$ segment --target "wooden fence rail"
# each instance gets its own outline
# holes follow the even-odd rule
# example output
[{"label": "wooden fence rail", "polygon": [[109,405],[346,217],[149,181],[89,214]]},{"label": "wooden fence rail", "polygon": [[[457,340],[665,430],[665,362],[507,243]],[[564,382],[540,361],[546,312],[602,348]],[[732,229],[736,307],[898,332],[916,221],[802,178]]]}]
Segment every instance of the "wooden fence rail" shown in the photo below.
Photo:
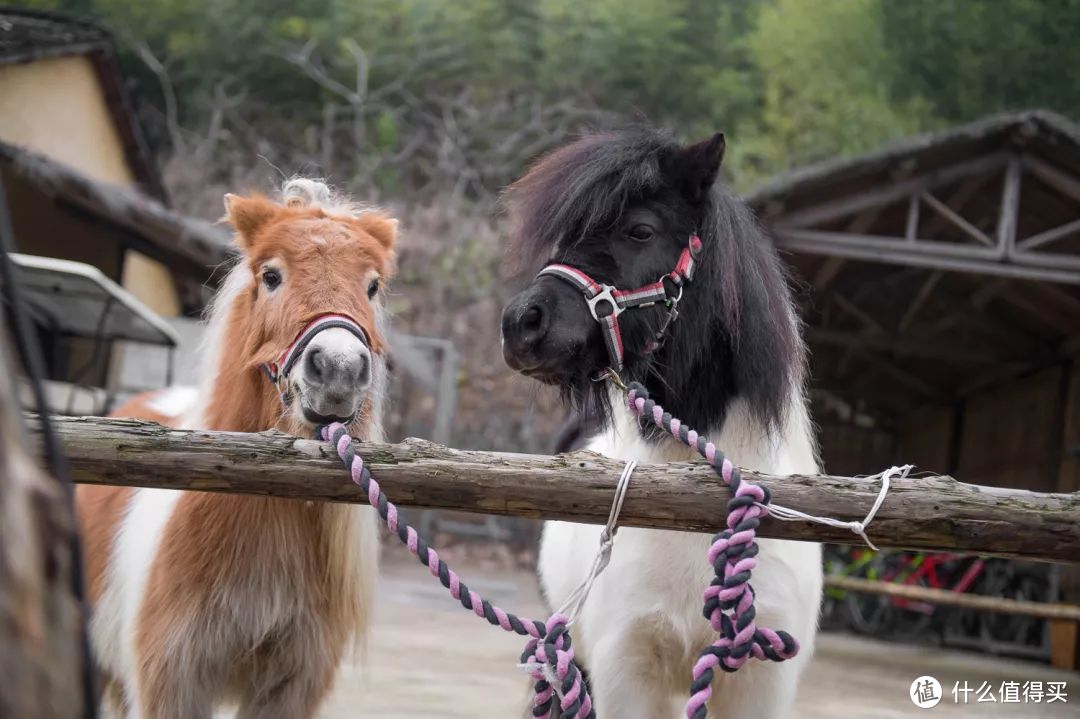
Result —
[{"label": "wooden fence rail", "polygon": [[[76,482],[266,495],[309,500],[356,502],[365,501],[327,444],[270,431],[256,434],[177,430],[142,421],[85,417],[55,419]],[[360,453],[392,501],[401,505],[604,524],[622,463],[583,451],[553,457],[457,450],[415,439],[399,444],[365,444]],[[948,476],[911,476],[895,481],[868,533],[878,546],[928,550],[943,550],[1068,562],[1080,562],[1080,494],[1045,494],[961,483]],[[625,526],[709,532],[722,528],[730,492],[703,462],[637,466],[619,521]],[[808,513],[848,521],[863,518],[879,492],[877,481],[833,476],[774,476],[746,471],[743,475],[772,490],[774,502]],[[759,530],[761,537],[860,544],[861,540],[849,531],[807,523],[766,519]]]}]

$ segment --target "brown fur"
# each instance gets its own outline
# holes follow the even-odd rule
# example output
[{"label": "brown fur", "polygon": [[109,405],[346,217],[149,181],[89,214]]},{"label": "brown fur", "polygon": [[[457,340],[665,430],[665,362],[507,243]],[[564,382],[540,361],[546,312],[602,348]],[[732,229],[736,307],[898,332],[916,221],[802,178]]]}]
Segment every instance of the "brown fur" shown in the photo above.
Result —
[{"label": "brown fur", "polygon": [[[216,701],[225,696],[241,702],[240,718],[310,717],[328,691],[351,637],[365,632],[378,539],[369,509],[280,499],[187,492],[178,500],[163,531],[159,551],[150,568],[133,641],[139,661],[138,696],[126,696],[127,703],[138,703],[144,719],[207,717]],[[283,412],[278,393],[260,372],[259,364],[276,358],[311,318],[326,312],[348,314],[366,330],[374,354],[384,349],[366,291],[371,279],[392,274],[395,221],[374,212],[355,217],[335,215],[291,201],[286,207],[259,196],[245,198],[229,195],[225,205],[253,279],[226,310],[227,346],[221,349],[214,384],[199,426],[215,430],[258,431],[273,428],[310,435],[310,427]],[[92,599],[101,599],[111,546],[133,491],[84,486],[79,492],[79,511],[86,535]],[[285,280],[270,300],[260,278],[265,264],[272,262]],[[363,438],[378,432],[366,405],[349,430]],[[138,403],[118,409],[129,416],[140,410]]]},{"label": "brown fur", "polygon": [[104,485],[79,485],[76,494],[76,506],[78,518],[83,530],[83,543],[86,560],[86,580],[90,603],[96,603],[104,590],[109,552],[117,528],[133,492],[133,488]]}]

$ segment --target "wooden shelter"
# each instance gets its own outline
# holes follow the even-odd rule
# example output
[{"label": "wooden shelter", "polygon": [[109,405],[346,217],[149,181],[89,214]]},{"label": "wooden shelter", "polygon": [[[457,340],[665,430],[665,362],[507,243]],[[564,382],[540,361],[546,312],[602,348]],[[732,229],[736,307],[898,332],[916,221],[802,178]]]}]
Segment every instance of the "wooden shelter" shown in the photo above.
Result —
[{"label": "wooden shelter", "polygon": [[142,134],[118,66],[113,38],[107,30],[93,22],[63,14],[24,9],[0,8],[0,173],[5,185],[19,252],[90,263],[162,316],[174,316],[200,307],[204,298],[201,288],[211,268],[226,256],[227,232],[169,213],[160,175]]},{"label": "wooden shelter", "polygon": [[[826,468],[831,472],[858,473],[899,461],[996,486],[1062,492],[1080,491],[1080,205],[1080,127],[1050,112],[1029,111],[996,116],[943,132],[915,137],[866,155],[802,168],[767,183],[748,198],[798,277],[806,334],[812,349],[812,385]],[[1080,601],[1080,578],[1074,568],[1063,568],[1063,591],[1068,601]],[[1058,642],[1078,647],[1075,624]]]}]

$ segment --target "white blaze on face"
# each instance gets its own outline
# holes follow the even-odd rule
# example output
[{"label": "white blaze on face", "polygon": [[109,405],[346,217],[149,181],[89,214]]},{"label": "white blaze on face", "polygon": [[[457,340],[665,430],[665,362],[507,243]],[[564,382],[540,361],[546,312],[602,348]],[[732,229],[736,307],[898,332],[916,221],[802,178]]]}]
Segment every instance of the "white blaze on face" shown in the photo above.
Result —
[{"label": "white blaze on face", "polygon": [[339,327],[333,327],[318,332],[310,341],[290,373],[295,397],[294,410],[300,413],[307,422],[316,423],[330,419],[345,420],[354,417],[359,410],[372,380],[372,356],[365,343],[349,330]]}]

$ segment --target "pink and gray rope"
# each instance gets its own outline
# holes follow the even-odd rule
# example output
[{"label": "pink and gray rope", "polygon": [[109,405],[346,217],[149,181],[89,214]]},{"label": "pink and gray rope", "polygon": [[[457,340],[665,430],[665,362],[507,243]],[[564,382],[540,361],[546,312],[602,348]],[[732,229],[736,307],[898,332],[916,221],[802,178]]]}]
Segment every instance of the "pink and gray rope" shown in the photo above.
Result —
[{"label": "pink and gray rope", "polygon": [[680,422],[649,397],[647,390],[640,383],[631,383],[627,392],[628,406],[633,413],[658,427],[699,453],[717,472],[734,494],[728,505],[727,527],[715,535],[709,551],[709,558],[716,575],[704,593],[704,614],[720,637],[701,652],[693,668],[693,678],[685,714],[688,719],[704,719],[712,692],[711,684],[717,667],[727,672],[737,671],[751,657],[779,662],[794,657],[799,649],[798,643],[789,633],[756,626],[755,620],[754,592],[750,582],[752,572],[757,563],[756,531],[771,499],[768,490],[742,479],[739,469],[703,436]]},{"label": "pink and gray rope", "polygon": [[[534,679],[534,705],[532,711],[533,717],[548,717],[556,715],[555,699],[559,698],[558,715],[567,719],[595,719],[595,713],[579,668],[576,663],[567,626],[568,617],[556,613],[545,623],[517,616],[501,609],[468,588],[417,532],[414,528],[400,521],[396,506],[390,502],[356,451],[355,442],[341,423],[334,423],[318,429],[320,438],[331,443],[353,479],[385,524],[429,570],[462,606],[501,628],[530,638],[521,659]],[[551,684],[551,678],[558,682],[558,692]]]}]

